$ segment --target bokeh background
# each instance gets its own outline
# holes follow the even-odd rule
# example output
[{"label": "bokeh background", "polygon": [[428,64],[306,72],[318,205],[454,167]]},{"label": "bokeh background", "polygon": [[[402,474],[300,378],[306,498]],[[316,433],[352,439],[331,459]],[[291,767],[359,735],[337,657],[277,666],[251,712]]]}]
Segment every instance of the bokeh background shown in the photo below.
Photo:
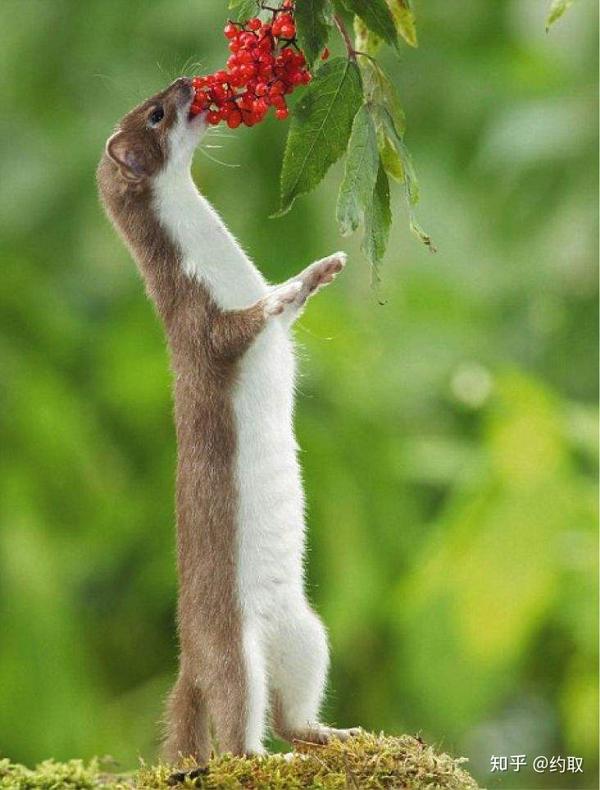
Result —
[{"label": "bokeh background", "polygon": [[[546,0],[417,2],[420,49],[383,57],[397,84],[408,116],[407,140],[421,179],[420,219],[440,249],[433,257],[409,234],[401,188],[394,187],[394,226],[380,293],[374,294],[358,237],[340,240],[333,217],[340,165],[284,219],[272,220],[286,126],[274,121],[210,141],[193,166],[198,183],[269,278],[282,281],[310,261],[343,246],[352,257],[343,278],[312,302],[298,328],[300,370],[297,426],[308,493],[310,596],[330,628],[333,662],[326,717],[340,724],[414,733],[470,758],[473,771],[486,786],[596,788],[597,708],[596,482],[597,382],[596,3],[581,0],[545,35]],[[131,261],[99,209],[93,175],[104,141],[121,114],[180,73],[216,69],[224,59],[225,0],[2,0],[0,7],[1,152],[0,406],[0,752],[21,761],[110,754],[124,768],[155,757],[162,701],[176,670],[173,474],[175,454],[167,357],[161,332]],[[490,755],[570,754],[585,757],[584,776],[489,774]]]}]

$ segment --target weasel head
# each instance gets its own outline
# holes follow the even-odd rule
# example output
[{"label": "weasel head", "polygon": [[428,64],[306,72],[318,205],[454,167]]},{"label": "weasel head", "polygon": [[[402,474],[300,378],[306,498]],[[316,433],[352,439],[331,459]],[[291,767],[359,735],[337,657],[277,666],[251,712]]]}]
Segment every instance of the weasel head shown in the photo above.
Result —
[{"label": "weasel head", "polygon": [[144,191],[156,176],[166,167],[184,170],[189,169],[194,151],[206,129],[206,112],[190,118],[189,112],[193,97],[192,79],[182,77],[176,80],[164,90],[151,97],[125,115],[107,142],[98,175],[102,192],[123,191]]}]

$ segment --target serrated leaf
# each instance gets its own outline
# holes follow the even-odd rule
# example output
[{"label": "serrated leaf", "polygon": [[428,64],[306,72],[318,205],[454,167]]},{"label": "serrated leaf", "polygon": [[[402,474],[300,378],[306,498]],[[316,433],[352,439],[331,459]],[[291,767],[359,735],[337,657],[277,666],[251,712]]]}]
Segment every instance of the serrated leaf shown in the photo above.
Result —
[{"label": "serrated leaf", "polygon": [[412,233],[433,253],[437,253],[437,250],[430,235],[426,233],[416,219],[413,211],[409,211],[410,217],[410,221],[409,226]]},{"label": "serrated leaf", "polygon": [[378,169],[377,179],[371,201],[365,213],[365,234],[362,247],[364,253],[373,267],[375,276],[377,279],[377,270],[383,259],[387,245],[391,223],[390,195],[388,178],[381,164]]},{"label": "serrated leaf", "polygon": [[342,236],[355,231],[365,214],[365,210],[372,202],[378,173],[379,161],[376,132],[371,115],[367,107],[363,105],[355,115],[347,154],[344,178],[340,187],[337,206],[337,218]]},{"label": "serrated leaf", "polygon": [[371,56],[376,56],[384,41],[377,35],[368,29],[366,25],[360,17],[356,16],[354,18],[355,46],[356,52],[364,53]]},{"label": "serrated leaf", "polygon": [[253,17],[258,15],[260,9],[257,0],[229,0],[229,9],[235,9],[235,20],[244,22]]},{"label": "serrated leaf", "polygon": [[548,13],[546,21],[546,32],[550,31],[550,28],[557,20],[563,16],[563,15],[573,3],[573,0],[553,0]]},{"label": "serrated leaf", "polygon": [[331,165],[337,161],[347,148],[353,121],[362,101],[362,85],[358,67],[355,62],[346,58],[335,58],[321,66],[295,109],[286,145],[281,178],[281,207],[279,215],[287,213],[298,196],[311,190],[322,180]]},{"label": "serrated leaf", "polygon": [[315,62],[327,44],[329,29],[326,19],[329,4],[329,0],[302,0],[296,6],[295,16],[300,46],[303,51],[307,61],[310,66]]},{"label": "serrated leaf", "polygon": [[403,135],[406,123],[404,113],[397,93],[393,85],[376,62],[362,57],[360,60],[365,96],[371,111],[376,128],[379,151],[382,164],[387,174],[402,183],[404,179],[404,170],[401,159],[390,136],[386,133],[381,110],[385,108],[393,120],[395,129],[399,138]]},{"label": "serrated leaf", "polygon": [[382,126],[384,132],[395,148],[401,161],[404,173],[404,181],[406,185],[408,198],[411,205],[415,205],[419,199],[419,187],[415,169],[413,164],[411,155],[406,147],[402,138],[398,133],[396,127],[390,114],[384,106],[377,109],[378,119]]},{"label": "serrated leaf", "polygon": [[383,70],[376,61],[361,57],[361,70],[363,77],[364,93],[368,102],[375,107],[381,107],[386,109],[391,117],[396,128],[398,135],[403,136],[406,125],[406,119],[397,91]]},{"label": "serrated leaf", "polygon": [[388,6],[392,14],[398,34],[411,46],[416,48],[418,45],[415,20],[415,16],[409,4],[408,0],[386,0]]},{"label": "serrated leaf", "polygon": [[420,198],[418,181],[411,156],[401,137],[397,132],[391,116],[385,108],[380,108],[380,118],[385,133],[393,144],[401,161],[404,174],[404,181],[407,206],[409,215],[410,229],[429,250],[434,253],[437,251],[430,236],[426,233],[417,221],[414,207]]},{"label": "serrated leaf", "polygon": [[377,136],[378,148],[381,162],[387,174],[400,183],[404,183],[405,175],[402,161],[391,140],[385,133],[382,127],[377,130]]},{"label": "serrated leaf", "polygon": [[370,30],[381,38],[387,43],[393,46],[397,46],[397,36],[394,21],[385,0],[343,0],[345,7],[350,11],[360,17]]}]

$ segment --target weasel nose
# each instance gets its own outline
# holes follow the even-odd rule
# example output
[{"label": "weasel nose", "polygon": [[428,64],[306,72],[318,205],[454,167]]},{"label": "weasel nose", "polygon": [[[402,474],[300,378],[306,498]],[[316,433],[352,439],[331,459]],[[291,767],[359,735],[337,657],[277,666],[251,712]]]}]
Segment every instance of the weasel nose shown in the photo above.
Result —
[{"label": "weasel nose", "polygon": [[182,76],[178,78],[172,83],[171,88],[192,88],[192,82],[191,78]]},{"label": "weasel nose", "polygon": [[191,99],[193,95],[192,78],[184,77],[179,77],[170,85],[169,91],[173,91],[179,100],[187,101]]}]

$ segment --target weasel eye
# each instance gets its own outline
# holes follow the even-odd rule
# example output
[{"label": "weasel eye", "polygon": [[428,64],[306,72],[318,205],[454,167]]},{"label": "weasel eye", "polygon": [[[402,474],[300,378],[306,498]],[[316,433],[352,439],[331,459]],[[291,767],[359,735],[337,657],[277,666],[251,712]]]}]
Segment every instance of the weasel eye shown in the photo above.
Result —
[{"label": "weasel eye", "polygon": [[148,119],[149,124],[152,126],[156,126],[161,122],[164,117],[164,111],[163,107],[159,106],[152,112]]}]

